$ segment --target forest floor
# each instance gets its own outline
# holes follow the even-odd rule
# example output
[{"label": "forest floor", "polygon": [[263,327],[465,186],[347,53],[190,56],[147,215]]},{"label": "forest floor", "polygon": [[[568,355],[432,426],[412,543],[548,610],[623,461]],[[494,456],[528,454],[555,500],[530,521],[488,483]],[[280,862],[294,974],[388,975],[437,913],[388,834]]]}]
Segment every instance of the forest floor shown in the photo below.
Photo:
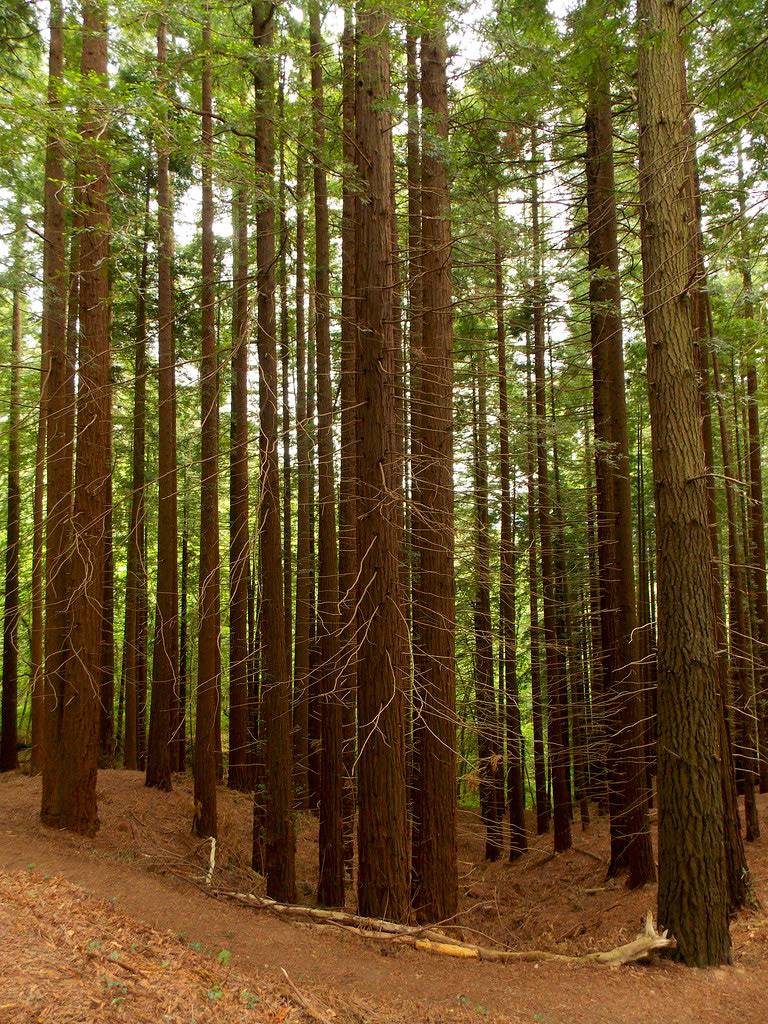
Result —
[{"label": "forest floor", "polygon": [[[204,887],[210,847],[190,834],[193,804],[190,780],[177,776],[171,795],[145,789],[139,772],[100,771],[98,789],[101,829],[93,840],[44,829],[38,819],[40,780],[20,773],[0,776],[0,1024],[85,1024],[92,1021],[167,1024],[250,1021],[260,1024],[439,1024],[458,1021],[557,1024],[646,1024],[650,1018],[673,1024],[765,1024],[768,1013],[768,838],[751,845],[749,854],[758,905],[733,923],[734,966],[701,971],[666,962],[611,968],[582,963],[492,963],[451,959],[378,942],[337,929],[283,921],[262,911],[216,899]],[[516,862],[484,863],[482,827],[474,811],[460,812],[460,914],[451,927],[456,937],[480,944],[575,954],[618,946],[638,933],[645,912],[656,907],[653,886],[633,892],[606,880],[608,832],[606,819],[594,819],[586,833],[575,827],[573,851],[551,857],[551,836],[536,837],[528,854]],[[251,802],[247,796],[219,790],[220,829],[212,887],[262,893],[264,880],[250,871]],[[299,899],[311,904],[316,876],[316,819],[303,813],[298,820],[297,870]],[[768,831],[768,797],[762,796],[759,806]]]}]

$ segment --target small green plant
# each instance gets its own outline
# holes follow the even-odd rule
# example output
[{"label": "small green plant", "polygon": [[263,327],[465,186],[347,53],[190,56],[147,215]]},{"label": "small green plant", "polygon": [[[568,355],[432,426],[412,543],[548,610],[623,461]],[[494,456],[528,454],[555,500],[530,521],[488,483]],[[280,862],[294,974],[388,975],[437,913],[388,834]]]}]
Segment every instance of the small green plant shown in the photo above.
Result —
[{"label": "small green plant", "polygon": [[241,999],[245,1004],[247,1009],[251,1010],[255,1010],[260,1002],[260,997],[257,995],[252,993],[247,990],[243,990],[241,994]]},{"label": "small green plant", "polygon": [[217,959],[219,963],[225,966],[231,961],[232,955],[230,951],[226,949],[221,949],[217,955]]},{"label": "small green plant", "polygon": [[199,940],[194,940],[189,943],[189,948],[196,952],[202,952],[202,944]]},{"label": "small green plant", "polygon": [[208,990],[207,995],[208,999],[213,1002],[217,1001],[222,998],[223,992],[218,986]]}]

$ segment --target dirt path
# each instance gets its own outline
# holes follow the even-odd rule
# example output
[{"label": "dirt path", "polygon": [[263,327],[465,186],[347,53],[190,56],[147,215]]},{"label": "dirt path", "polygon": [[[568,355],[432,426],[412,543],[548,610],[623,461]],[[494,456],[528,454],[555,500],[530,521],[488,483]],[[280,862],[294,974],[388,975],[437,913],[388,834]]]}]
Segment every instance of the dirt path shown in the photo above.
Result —
[{"label": "dirt path", "polygon": [[[639,1024],[654,1019],[676,1024],[699,1021],[762,1024],[768,1019],[768,966],[763,955],[726,969],[693,972],[670,964],[613,970],[587,965],[495,965],[438,958],[400,948],[394,951],[339,932],[286,923],[246,908],[216,901],[185,880],[145,870],[140,861],[122,862],[119,853],[40,828],[33,812],[36,782],[18,777],[0,784],[0,869],[30,869],[36,874],[60,875],[92,894],[109,900],[130,918],[179,935],[212,951],[228,949],[238,970],[269,982],[280,978],[283,967],[297,984],[350,991],[357,999],[392,1007],[393,1017],[435,1022],[464,1019],[536,1022],[543,1024]],[[768,925],[762,917],[749,930],[764,949]],[[163,801],[164,795],[151,793],[149,799]]]}]

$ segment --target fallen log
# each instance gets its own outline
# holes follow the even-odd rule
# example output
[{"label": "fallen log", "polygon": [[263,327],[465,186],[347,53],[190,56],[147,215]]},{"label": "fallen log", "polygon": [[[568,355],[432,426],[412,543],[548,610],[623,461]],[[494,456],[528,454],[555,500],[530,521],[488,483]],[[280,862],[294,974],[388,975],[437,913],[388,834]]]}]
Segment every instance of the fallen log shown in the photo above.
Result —
[{"label": "fallen log", "polygon": [[370,939],[393,942],[436,955],[496,962],[592,962],[609,966],[620,966],[647,958],[658,950],[675,948],[675,937],[668,936],[667,929],[659,933],[655,928],[652,911],[648,910],[643,930],[632,940],[611,950],[572,955],[543,950],[511,950],[488,948],[458,941],[434,929],[405,925],[342,911],[282,903],[248,893],[215,890],[213,894],[220,898],[242,903],[287,919],[304,920],[322,926],[337,926]]}]

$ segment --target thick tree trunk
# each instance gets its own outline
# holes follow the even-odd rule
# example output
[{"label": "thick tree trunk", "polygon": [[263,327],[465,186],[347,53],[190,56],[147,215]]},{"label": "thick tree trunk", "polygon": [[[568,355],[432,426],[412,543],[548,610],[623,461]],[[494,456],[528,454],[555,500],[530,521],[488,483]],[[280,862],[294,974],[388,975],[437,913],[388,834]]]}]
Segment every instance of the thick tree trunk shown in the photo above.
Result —
[{"label": "thick tree trunk", "polygon": [[[169,177],[169,141],[164,122],[160,125],[157,145],[158,262],[159,418],[158,459],[159,491],[158,500],[157,585],[149,738],[146,763],[146,785],[171,790],[171,730],[178,693],[178,611],[177,480],[175,366],[173,271],[173,236],[171,187]],[[161,19],[157,33],[157,63],[161,89],[165,84],[167,53],[167,31],[165,21]]]},{"label": "thick tree trunk", "polygon": [[215,314],[216,286],[213,193],[213,155],[210,16],[207,9],[203,26],[202,117],[202,314],[200,382],[201,386],[201,453],[200,540],[198,630],[198,659],[194,775],[195,814],[194,829],[199,836],[217,836],[217,713],[220,683],[220,567],[218,517],[218,373]]},{"label": "thick tree trunk", "polygon": [[718,729],[718,676],[707,513],[706,470],[700,428],[690,303],[685,288],[689,280],[685,119],[680,74],[681,9],[678,3],[665,4],[658,0],[638,0],[638,85],[640,146],[641,235],[644,277],[644,302],[656,509],[658,604],[658,678],[659,920],[677,939],[679,956],[687,963],[701,966],[729,961],[730,953]]},{"label": "thick tree trunk", "polygon": [[408,912],[408,865],[404,743],[399,608],[400,506],[390,488],[395,462],[397,424],[391,298],[392,269],[389,264],[391,183],[388,144],[390,126],[388,21],[380,6],[360,13],[356,111],[357,169],[365,201],[358,203],[356,230],[358,344],[357,348],[358,504],[358,626],[360,641],[358,668],[359,807],[358,834],[359,865],[358,903],[361,914],[404,920]]},{"label": "thick tree trunk", "polygon": [[[66,663],[56,760],[51,766],[56,776],[53,805],[44,818],[45,823],[91,836],[98,830],[96,785],[99,727],[99,688],[104,559],[104,526],[106,479],[112,468],[108,465],[109,294],[109,211],[106,203],[110,168],[95,143],[103,134],[105,113],[97,100],[86,107],[81,124],[82,230],[80,238],[79,343],[77,412],[78,430],[72,527],[74,542],[69,569],[73,586],[68,613],[72,657]],[[81,74],[93,77],[102,88],[107,86],[107,41],[106,2],[91,0],[83,5],[83,24]]]},{"label": "thick tree trunk", "polygon": [[447,48],[443,24],[421,37],[421,99],[430,134],[421,163],[421,210],[422,332],[417,389],[412,396],[419,439],[418,486],[414,486],[413,545],[419,566],[415,588],[414,626],[418,641],[418,655],[415,659],[415,702],[419,717],[419,742],[416,749],[418,785],[413,792],[413,901],[419,920],[427,922],[449,919],[456,913],[458,893],[456,822],[455,620],[453,458],[453,317],[451,299],[451,236],[447,169],[443,154],[448,139]]},{"label": "thick tree trunk", "polygon": [[259,524],[261,564],[261,588],[262,690],[261,711],[265,744],[266,779],[265,860],[268,896],[292,903],[295,892],[295,839],[292,812],[292,767],[290,721],[290,679],[285,642],[280,514],[280,484],[278,460],[277,385],[277,362],[275,328],[275,245],[274,210],[271,200],[274,183],[274,62],[270,54],[274,33],[275,4],[258,0],[253,3],[253,42],[259,59],[254,75],[256,101],[255,160],[260,186],[266,196],[257,213],[258,325],[259,391],[261,447]]}]

